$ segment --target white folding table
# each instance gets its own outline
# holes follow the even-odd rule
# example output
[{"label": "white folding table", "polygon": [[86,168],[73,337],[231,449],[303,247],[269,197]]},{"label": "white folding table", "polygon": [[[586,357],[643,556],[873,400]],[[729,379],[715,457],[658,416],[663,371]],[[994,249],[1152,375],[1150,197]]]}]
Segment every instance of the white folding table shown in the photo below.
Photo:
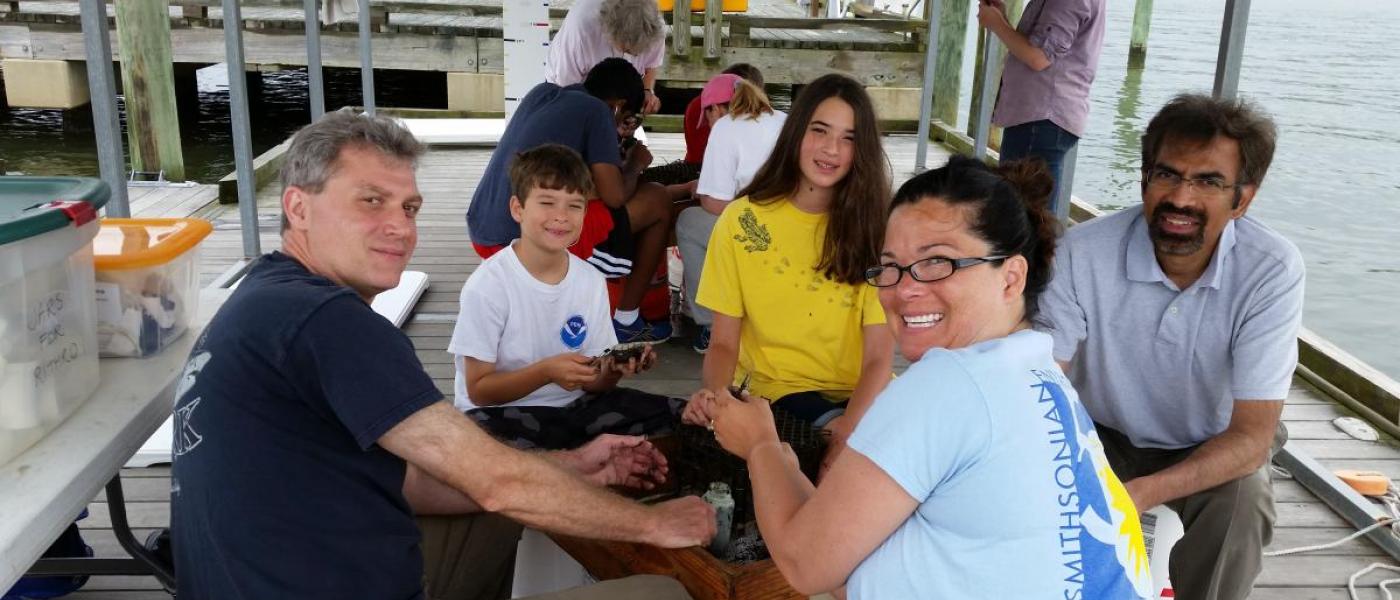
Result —
[{"label": "white folding table", "polygon": [[[191,348],[209,320],[226,298],[229,290],[203,290],[200,299],[200,312],[185,335],[151,358],[100,359],[100,384],[92,397],[38,443],[0,467],[0,579],[0,590],[8,590],[21,575],[69,573],[79,570],[92,574],[153,574],[170,588],[174,578],[134,539],[126,517],[118,469],[171,413],[178,381]],[[105,485],[114,534],[131,558],[46,559],[39,566],[34,563]]]}]

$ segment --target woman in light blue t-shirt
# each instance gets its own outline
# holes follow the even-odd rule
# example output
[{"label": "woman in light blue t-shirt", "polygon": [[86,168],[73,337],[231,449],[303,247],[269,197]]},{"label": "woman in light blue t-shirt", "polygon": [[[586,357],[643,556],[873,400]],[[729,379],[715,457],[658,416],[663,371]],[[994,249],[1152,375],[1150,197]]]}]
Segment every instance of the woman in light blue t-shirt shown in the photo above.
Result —
[{"label": "woman in light blue t-shirt", "polygon": [[814,488],[799,471],[795,455],[779,442],[767,403],[726,400],[715,411],[715,436],[728,451],[747,459],[758,524],[772,556],[789,583],[801,593],[843,592],[854,598],[989,598],[1117,599],[1153,597],[1138,516],[1131,498],[1109,467],[1091,420],[1051,355],[1051,338],[1029,327],[1050,274],[1058,223],[1046,208],[1053,183],[1041,162],[1013,162],[994,170],[971,158],[954,157],[948,165],[910,179],[893,199],[880,261],[865,272],[869,283],[877,288],[900,351],[912,365],[879,395],[820,484]]}]

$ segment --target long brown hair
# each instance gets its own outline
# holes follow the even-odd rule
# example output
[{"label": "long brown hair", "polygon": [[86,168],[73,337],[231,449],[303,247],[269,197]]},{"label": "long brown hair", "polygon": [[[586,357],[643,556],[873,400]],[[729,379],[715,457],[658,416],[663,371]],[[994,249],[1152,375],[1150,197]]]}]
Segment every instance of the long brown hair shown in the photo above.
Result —
[{"label": "long brown hair", "polygon": [[772,152],[749,185],[738,194],[757,204],[768,204],[786,200],[797,192],[801,180],[800,157],[802,143],[818,105],[830,97],[840,98],[852,108],[855,118],[853,163],[849,172],[836,188],[829,211],[829,217],[819,262],[814,268],[832,280],[856,285],[865,281],[864,270],[878,261],[890,195],[889,164],[881,142],[879,128],[872,102],[862,86],[851,78],[836,73],[818,78],[804,87],[794,102]]}]

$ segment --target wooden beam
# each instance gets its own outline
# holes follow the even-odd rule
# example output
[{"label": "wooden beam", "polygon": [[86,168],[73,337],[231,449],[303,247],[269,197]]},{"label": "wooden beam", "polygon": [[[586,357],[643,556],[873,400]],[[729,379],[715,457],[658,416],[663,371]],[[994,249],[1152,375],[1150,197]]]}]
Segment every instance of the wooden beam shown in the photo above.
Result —
[{"label": "wooden beam", "polygon": [[[704,22],[704,55],[706,59],[712,60],[718,58],[720,54],[722,23],[722,0],[707,0],[705,5]],[[684,0],[676,0],[679,5]],[[677,48],[677,53],[682,49]]]},{"label": "wooden beam", "polygon": [[[768,84],[803,84],[828,73],[837,72],[850,76],[866,85],[888,87],[918,87],[923,55],[916,53],[803,49],[746,48],[723,47],[718,61],[725,65],[744,61],[760,68]],[[661,70],[660,80],[704,82],[714,75],[715,65],[705,60],[703,48],[692,48],[688,57],[668,60]]]},{"label": "wooden beam", "polygon": [[674,0],[672,15],[672,44],[673,52],[677,55],[685,55],[691,45],[690,14],[689,0]]},{"label": "wooden beam", "polygon": [[131,165],[134,171],[164,171],[167,181],[184,181],[185,175],[173,73],[168,0],[117,0],[115,7]]},{"label": "wooden beam", "polygon": [[970,10],[971,0],[943,0],[940,24],[938,56],[935,72],[933,117],[947,123],[957,123],[960,86],[960,79],[967,27],[971,16]]}]

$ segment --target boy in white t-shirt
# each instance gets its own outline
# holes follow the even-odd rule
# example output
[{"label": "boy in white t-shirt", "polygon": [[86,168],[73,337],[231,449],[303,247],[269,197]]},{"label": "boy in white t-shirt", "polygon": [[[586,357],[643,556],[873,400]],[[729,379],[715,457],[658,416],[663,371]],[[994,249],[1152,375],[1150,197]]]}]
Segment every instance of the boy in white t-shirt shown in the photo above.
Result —
[{"label": "boy in white t-shirt", "polygon": [[521,226],[521,237],[482,263],[464,284],[460,297],[460,311],[448,349],[455,357],[455,405],[497,438],[518,448],[566,449],[576,447],[602,433],[649,435],[672,432],[684,401],[616,386],[621,377],[644,371],[655,363],[655,353],[649,344],[639,346],[640,354],[622,361],[604,354],[617,344],[603,275],[567,250],[579,239],[588,198],[593,192],[588,167],[576,151],[562,145],[546,144],[519,154],[511,164],[511,215]]}]

